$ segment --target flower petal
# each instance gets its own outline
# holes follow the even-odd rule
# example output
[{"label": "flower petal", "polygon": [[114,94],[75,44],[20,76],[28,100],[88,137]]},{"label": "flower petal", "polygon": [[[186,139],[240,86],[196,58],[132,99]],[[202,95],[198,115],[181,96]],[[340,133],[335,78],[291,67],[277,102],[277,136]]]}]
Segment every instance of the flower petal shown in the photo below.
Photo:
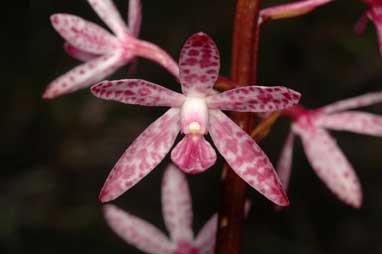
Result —
[{"label": "flower petal", "polygon": [[380,6],[374,6],[370,8],[368,12],[368,16],[373,22],[374,23],[378,38],[378,44],[380,53],[382,56],[382,6],[378,5]]},{"label": "flower petal", "polygon": [[171,253],[173,245],[164,234],[151,224],[148,223],[135,216],[120,209],[113,205],[105,205],[103,208],[104,215],[106,220],[108,224],[111,228],[117,235],[128,243],[134,246],[139,249],[148,253],[165,254]]},{"label": "flower petal", "polygon": [[359,96],[348,99],[343,100],[330,104],[319,109],[319,111],[320,111],[327,114],[330,113],[342,111],[353,108],[355,108],[367,106],[378,103],[382,103],[382,92],[372,92],[374,93],[369,93]]},{"label": "flower petal", "polygon": [[295,2],[284,4],[273,7],[266,8],[260,11],[261,22],[270,19],[278,19],[287,18],[304,15],[305,14],[315,9],[320,6],[328,3],[334,0],[303,0]]},{"label": "flower petal", "polygon": [[318,128],[313,129],[311,128],[305,128],[295,125],[294,125],[292,130],[301,136],[306,155],[312,167],[316,173],[332,192],[341,200],[345,203],[356,208],[360,207],[362,203],[362,190],[357,176],[353,168],[339,148],[334,140],[325,130]]},{"label": "flower petal", "polygon": [[137,38],[140,32],[140,31],[142,16],[142,11],[141,0],[131,0],[129,1],[128,18],[128,26],[132,34]]},{"label": "flower petal", "polygon": [[144,80],[134,79],[126,79],[122,80],[108,81],[103,81],[91,87],[91,91],[96,97],[107,100],[112,100],[117,101],[128,104],[136,104],[148,106],[162,106],[179,107],[183,104],[185,97],[181,94],[172,91],[166,88],[161,86]]},{"label": "flower petal", "polygon": [[185,135],[185,136],[176,146],[171,153],[171,158],[174,163],[182,170],[186,173],[193,174],[200,173],[204,171],[210,167],[215,163],[216,159],[216,155],[215,151],[209,143],[204,138],[204,136]]},{"label": "flower petal", "polygon": [[107,31],[101,27],[93,23],[89,22],[85,20],[80,17],[68,14],[55,14],[51,16],[51,22],[56,31],[68,42],[77,48],[82,50],[88,52],[96,54],[104,54],[109,53],[115,49],[116,45],[116,40],[114,36]]},{"label": "flower petal", "polygon": [[294,91],[285,87],[273,87],[251,86],[243,87],[237,88],[215,95],[207,97],[207,103],[209,108],[214,109],[248,112],[263,112],[280,110],[297,104],[301,96],[300,93]]},{"label": "flower petal", "polygon": [[184,94],[197,95],[206,95],[210,92],[218,77],[220,66],[220,58],[218,49],[213,40],[207,35],[202,32],[195,34],[188,39],[184,45],[180,53],[179,65],[180,71],[180,79],[182,86],[182,90]]},{"label": "flower petal", "polygon": [[136,184],[160,163],[171,148],[180,129],[179,109],[171,108],[163,115],[148,127],[146,129],[130,146],[125,152],[111,171],[100,193],[99,198],[101,202],[107,202],[116,198]]},{"label": "flower petal", "polygon": [[377,136],[382,136],[382,117],[373,114],[362,112],[349,111],[330,115],[321,115],[316,119],[315,124],[318,126],[331,129],[338,130],[342,130],[354,132],[362,134]]},{"label": "flower petal", "polygon": [[43,95],[43,98],[48,99],[52,99],[59,96],[73,92],[80,89],[88,87],[96,82],[97,82],[112,74],[120,67],[125,63],[125,61],[120,54],[115,54],[111,55],[101,56],[91,61],[78,66],[61,76],[56,79],[49,84]]},{"label": "flower petal", "polygon": [[285,190],[289,189],[288,188],[291,171],[292,163],[293,148],[294,136],[293,132],[289,132],[287,139],[281,153],[277,166],[277,172],[279,176],[281,183]]},{"label": "flower petal", "polygon": [[196,237],[195,242],[196,247],[199,248],[201,253],[212,253],[213,249],[215,245],[217,228],[218,219],[218,215],[214,214],[201,229]]},{"label": "flower petal", "polygon": [[258,145],[254,142],[252,138],[223,113],[218,110],[210,110],[210,121],[209,132],[217,148],[232,168],[241,178],[258,191],[277,205],[284,206],[288,205],[288,200],[275,171],[271,163],[268,158]]},{"label": "flower petal", "polygon": [[88,0],[89,3],[93,9],[97,14],[110,29],[119,37],[123,37],[128,33],[128,29],[125,23],[121,17],[116,7],[111,0]]},{"label": "flower petal", "polygon": [[354,29],[356,34],[359,35],[359,36],[363,34],[369,21],[369,19],[367,13],[364,13],[359,19],[355,25]]},{"label": "flower petal", "polygon": [[75,59],[80,60],[78,61],[86,62],[90,61],[99,57],[100,55],[95,54],[84,51],[83,51],[79,49],[67,42],[64,43],[64,48],[65,52]]},{"label": "flower petal", "polygon": [[164,174],[162,184],[162,208],[165,224],[171,236],[172,242],[179,242],[184,241],[189,242],[193,241],[192,221],[192,203],[189,189],[186,178],[172,163],[167,168]]},{"label": "flower petal", "polygon": [[177,64],[169,54],[165,51],[159,47],[151,43],[144,41],[140,40],[135,42],[135,50],[134,54],[141,57],[151,60],[159,64],[177,78],[179,78],[179,68]]}]

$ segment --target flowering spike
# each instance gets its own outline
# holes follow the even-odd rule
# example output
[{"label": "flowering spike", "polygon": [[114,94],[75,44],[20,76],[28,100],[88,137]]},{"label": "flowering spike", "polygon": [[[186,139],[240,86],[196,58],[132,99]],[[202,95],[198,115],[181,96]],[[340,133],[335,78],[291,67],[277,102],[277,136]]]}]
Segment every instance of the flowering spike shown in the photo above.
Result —
[{"label": "flowering spike", "polygon": [[266,197],[275,203],[281,206],[287,206],[289,203],[286,195],[281,185],[274,169],[268,158],[258,145],[253,140],[253,139],[231,120],[220,111],[214,110],[210,110],[210,134],[217,148],[234,171],[250,185]]},{"label": "flowering spike", "polygon": [[162,210],[165,224],[171,236],[171,240],[175,242],[180,241],[192,241],[193,237],[192,226],[192,209],[191,196],[185,175],[180,172],[174,165],[170,164],[165,171],[162,182]]},{"label": "flowering spike", "polygon": [[142,17],[142,13],[141,8],[142,10],[141,1],[142,0],[131,0],[129,1],[128,18],[128,25],[129,29],[133,35],[137,37],[139,35],[140,31]]},{"label": "flowering spike", "polygon": [[217,47],[211,38],[207,35],[200,32],[190,37],[186,42],[180,53],[179,65],[180,71],[180,78],[183,93],[187,95],[205,95],[210,92],[218,77],[220,66],[220,56]]},{"label": "flowering spike", "polygon": [[209,108],[213,109],[218,108],[224,110],[229,110],[249,112],[265,112],[274,111],[289,107],[295,104],[299,101],[301,96],[300,93],[294,91],[285,87],[271,87],[251,86],[237,88],[212,96],[208,97],[207,102]]},{"label": "flowering spike", "polygon": [[180,128],[178,115],[180,109],[172,108],[163,115],[148,127],[133,143],[125,152],[111,171],[102,189],[99,197],[101,202],[106,202],[114,199],[132,187],[158,165],[168,152],[173,144]]},{"label": "flowering spike", "polygon": [[184,95],[172,91],[166,88],[150,82],[144,80],[134,79],[125,80],[107,81],[103,81],[91,87],[92,93],[99,98],[107,100],[111,100],[118,101],[123,103],[132,104],[136,104],[148,106],[163,106],[178,107],[182,105],[184,101]]},{"label": "flowering spike", "polygon": [[[58,14],[52,15],[51,20],[54,27],[67,42],[64,47],[68,54],[81,61],[86,61],[87,63],[74,69],[65,75],[52,82],[44,93],[43,98],[50,99],[87,87],[101,80],[115,72],[120,67],[131,62],[137,57],[143,57],[156,62],[173,74],[177,79],[179,76],[179,69],[175,61],[162,49],[157,46],[145,41],[138,40],[136,37],[139,32],[140,21],[141,17],[140,8],[140,2],[137,0],[131,0],[129,21],[131,26],[129,30],[120,16],[111,0],[87,0],[100,17],[116,35],[116,36],[99,26],[91,22],[86,21],[79,17],[67,14]],[[86,71],[89,75],[80,76]]]}]

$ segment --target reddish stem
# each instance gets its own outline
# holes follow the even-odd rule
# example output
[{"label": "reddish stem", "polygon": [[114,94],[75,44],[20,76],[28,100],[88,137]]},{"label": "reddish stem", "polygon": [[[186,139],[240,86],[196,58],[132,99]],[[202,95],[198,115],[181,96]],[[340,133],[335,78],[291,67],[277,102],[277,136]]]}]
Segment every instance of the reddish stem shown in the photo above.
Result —
[{"label": "reddish stem", "polygon": [[[237,0],[234,24],[233,41],[231,75],[231,79],[241,86],[253,85],[256,83],[257,65],[259,38],[258,19],[260,0]],[[241,254],[242,226],[243,226],[246,183],[226,164],[223,169],[222,180],[222,191],[221,204],[219,210],[219,217],[217,238],[216,245],[216,254]],[[249,134],[253,128],[254,118],[254,113],[239,113],[237,112],[230,115],[233,120]]]}]

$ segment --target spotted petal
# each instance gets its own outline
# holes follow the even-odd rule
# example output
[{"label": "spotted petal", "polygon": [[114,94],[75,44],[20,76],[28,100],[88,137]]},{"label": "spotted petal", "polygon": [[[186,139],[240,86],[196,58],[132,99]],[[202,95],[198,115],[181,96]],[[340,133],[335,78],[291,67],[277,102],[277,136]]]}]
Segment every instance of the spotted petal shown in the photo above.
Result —
[{"label": "spotted petal", "polygon": [[89,52],[95,54],[103,54],[111,52],[116,46],[116,40],[114,36],[107,31],[101,27],[93,23],[89,22],[85,20],[80,17],[68,14],[55,14],[51,16],[51,22],[56,31],[68,42],[75,47],[84,51]]},{"label": "spotted petal", "polygon": [[128,30],[126,25],[112,1],[113,0],[88,0],[89,3],[94,10],[107,26],[119,37],[124,37],[127,32],[128,34]]},{"label": "spotted petal", "polygon": [[106,202],[116,198],[136,184],[160,163],[171,148],[180,129],[179,109],[171,108],[163,115],[153,123],[132,143],[119,160],[110,173],[101,191],[99,198],[101,202]]},{"label": "spotted petal", "polygon": [[129,1],[128,18],[128,26],[131,32],[134,36],[138,37],[140,30],[142,17],[142,13],[141,0],[131,0]]},{"label": "spotted petal", "polygon": [[373,92],[375,93],[370,93],[359,96],[352,98],[339,101],[320,108],[321,111],[327,114],[330,113],[342,111],[349,109],[367,106],[377,103],[382,103],[382,92]]},{"label": "spotted petal", "polygon": [[50,83],[44,93],[43,98],[47,99],[51,99],[62,95],[70,93],[83,88],[88,87],[96,82],[101,80],[115,72],[118,68],[122,66],[125,62],[121,55],[117,53],[117,54],[102,56],[95,59],[89,62],[83,64],[71,70]]},{"label": "spotted petal", "polygon": [[180,79],[182,86],[182,90],[184,94],[197,95],[206,95],[210,92],[218,77],[220,65],[220,56],[217,47],[211,38],[207,35],[200,32],[192,36],[187,40],[180,53],[179,65],[180,71]]},{"label": "spotted petal", "polygon": [[258,145],[253,140],[253,139],[231,120],[219,110],[209,110],[210,121],[209,132],[217,148],[232,168],[241,178],[258,191],[277,205],[284,206],[288,205],[288,200],[272,165],[268,158]]},{"label": "spotted petal", "polygon": [[192,221],[192,210],[191,197],[186,178],[174,165],[170,164],[165,171],[162,183],[162,207],[164,220],[173,242],[179,242],[184,241],[189,242],[193,241]]},{"label": "spotted petal", "polygon": [[333,139],[325,130],[318,128],[306,128],[294,125],[293,130],[301,136],[305,152],[310,163],[315,172],[333,193],[341,200],[348,205],[358,208],[361,206],[362,200],[362,193],[360,184],[357,176],[351,164],[350,164]]},{"label": "spotted petal", "polygon": [[166,236],[155,227],[153,225],[146,222],[137,217],[130,214],[112,205],[104,205],[104,215],[108,224],[111,228],[117,235],[128,243],[147,253],[160,254],[166,254],[170,253],[173,248],[172,243],[168,240]]},{"label": "spotted petal", "polygon": [[292,163],[293,148],[294,136],[293,132],[289,132],[287,139],[283,148],[281,152],[281,155],[277,165],[277,170],[281,183],[285,190],[289,189],[288,188],[291,171]]},{"label": "spotted petal", "polygon": [[65,52],[75,59],[80,60],[78,61],[86,62],[90,61],[99,57],[99,55],[83,51],[77,48],[69,43],[65,42],[67,43],[64,43],[64,48]]},{"label": "spotted petal", "polygon": [[362,112],[348,111],[330,115],[321,115],[317,118],[315,122],[317,126],[323,127],[336,130],[342,130],[354,132],[362,134],[377,136],[382,136],[382,117],[370,113]]},{"label": "spotted petal", "polygon": [[301,95],[294,91],[285,87],[273,87],[251,86],[246,87],[242,87],[226,91],[222,93],[207,97],[207,103],[209,108],[214,109],[248,112],[263,112],[279,110],[286,108],[298,103]]},{"label": "spotted petal", "polygon": [[107,81],[103,81],[93,86],[92,86],[91,90],[94,95],[101,99],[118,101],[123,103],[132,104],[136,104],[148,106],[164,106],[177,107],[181,106],[184,100],[184,96],[159,85],[144,80],[134,79],[124,79],[126,80]]},{"label": "spotted petal", "polygon": [[196,237],[195,242],[196,247],[200,249],[202,254],[203,253],[212,253],[212,251],[215,245],[217,228],[218,218],[217,214],[214,214],[201,229]]},{"label": "spotted petal", "polygon": [[171,158],[174,163],[181,169],[185,172],[193,174],[203,172],[214,164],[216,160],[216,154],[214,150],[210,144],[205,140],[203,136],[184,135],[186,136],[176,145],[171,154]]}]

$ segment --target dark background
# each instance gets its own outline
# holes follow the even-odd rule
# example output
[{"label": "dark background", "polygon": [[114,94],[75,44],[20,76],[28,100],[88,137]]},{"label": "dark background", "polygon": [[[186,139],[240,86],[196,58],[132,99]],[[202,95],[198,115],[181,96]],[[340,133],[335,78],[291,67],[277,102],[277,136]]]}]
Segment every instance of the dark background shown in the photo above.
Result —
[{"label": "dark background", "polygon": [[[160,108],[148,108],[98,100],[85,90],[51,101],[43,101],[40,94],[51,80],[78,64],[62,50],[63,41],[50,26],[49,17],[52,13],[63,12],[75,14],[97,23],[102,24],[85,0],[33,0],[6,6],[2,16],[6,18],[2,49],[1,135],[0,220],[0,253],[10,254],[19,253],[138,253],[134,249],[115,236],[104,222],[97,195],[109,171],[125,149],[144,128],[166,109]],[[316,176],[307,161],[299,141],[295,148],[293,171],[289,194],[292,206],[281,212],[275,212],[272,204],[251,188],[248,192],[254,204],[244,229],[245,241],[245,253],[360,253],[369,254],[382,253],[382,160],[381,155],[382,139],[354,134],[334,132],[339,144],[356,169],[363,185],[364,205],[359,211],[344,205],[334,197]],[[369,23],[364,37],[354,35],[354,24],[366,8],[359,0],[343,0],[329,4],[306,16],[294,19],[270,22],[263,29],[261,39],[259,85],[285,85],[303,93],[302,104],[311,108],[367,92],[382,90],[382,62],[377,50],[377,41],[374,27]],[[175,0],[147,1],[143,2],[143,22],[141,38],[158,44],[177,59],[178,53],[187,37],[196,32],[203,31],[211,35],[219,47],[222,58],[222,75],[229,75],[230,53],[234,1],[210,0],[179,1]],[[160,180],[168,159],[114,203],[165,230],[161,216],[160,195]],[[195,233],[218,208],[219,180],[222,162],[221,157],[214,167],[200,175],[188,177],[193,196]],[[179,91],[179,86],[168,73],[152,62],[140,58],[137,76]],[[288,130],[288,119],[281,119],[274,127],[270,135],[261,145],[275,163]],[[126,17],[127,0],[115,0],[119,8]],[[127,78],[126,66],[111,78]],[[382,105],[368,107],[373,112],[382,112]],[[285,1],[264,1],[264,6]]]}]

